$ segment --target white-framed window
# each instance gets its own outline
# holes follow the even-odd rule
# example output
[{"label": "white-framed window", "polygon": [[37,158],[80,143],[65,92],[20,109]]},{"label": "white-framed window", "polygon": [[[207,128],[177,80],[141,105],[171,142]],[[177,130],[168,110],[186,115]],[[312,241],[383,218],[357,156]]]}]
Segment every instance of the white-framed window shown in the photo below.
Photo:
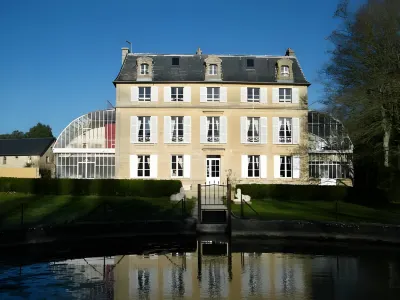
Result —
[{"label": "white-framed window", "polygon": [[149,73],[149,65],[146,63],[142,63],[140,66],[140,74],[143,75],[148,75]]},{"label": "white-framed window", "polygon": [[171,101],[178,101],[182,102],[184,99],[184,88],[182,87],[171,87]]},{"label": "white-framed window", "polygon": [[209,75],[217,75],[217,71],[218,67],[217,64],[210,64],[209,67]]},{"label": "white-framed window", "polygon": [[247,142],[250,143],[260,143],[260,118],[258,117],[248,117],[246,127],[247,125]]},{"label": "white-framed window", "polygon": [[247,90],[247,101],[250,102],[260,102],[260,88],[252,88],[248,87]]},{"label": "white-framed window", "polygon": [[149,116],[140,116],[142,117],[138,117],[138,122],[137,141],[141,143],[152,141],[151,140],[151,117]]},{"label": "white-framed window", "polygon": [[184,117],[182,116],[172,116],[171,119],[171,129],[170,127],[171,135],[171,142],[177,143],[182,142],[184,142]]},{"label": "white-framed window", "polygon": [[172,155],[171,166],[171,177],[183,177],[184,175],[184,156],[182,155]]},{"label": "white-framed window", "polygon": [[259,178],[260,176],[260,156],[258,155],[248,155],[248,159],[247,176],[249,178]]},{"label": "white-framed window", "polygon": [[138,87],[138,101],[151,101],[151,87]]},{"label": "white-framed window", "polygon": [[279,88],[279,102],[292,102],[292,89],[290,88]]},{"label": "white-framed window", "polygon": [[138,155],[137,175],[137,177],[151,177],[151,174],[150,169],[151,171],[150,155]]},{"label": "white-framed window", "polygon": [[280,177],[283,178],[292,178],[292,156],[280,156]]},{"label": "white-framed window", "polygon": [[350,178],[350,166],[349,162],[348,157],[339,155],[329,154],[309,154],[309,178],[322,178],[337,179]]},{"label": "white-framed window", "polygon": [[220,87],[207,87],[207,101],[220,101]]},{"label": "white-framed window", "polygon": [[287,144],[291,144],[292,143],[293,133],[292,126],[292,118],[279,118],[279,143]]},{"label": "white-framed window", "polygon": [[281,68],[281,75],[284,77],[289,77],[290,73],[290,70],[288,65],[282,65]]},{"label": "white-framed window", "polygon": [[207,142],[214,143],[219,143],[220,141],[220,117],[207,117]]}]

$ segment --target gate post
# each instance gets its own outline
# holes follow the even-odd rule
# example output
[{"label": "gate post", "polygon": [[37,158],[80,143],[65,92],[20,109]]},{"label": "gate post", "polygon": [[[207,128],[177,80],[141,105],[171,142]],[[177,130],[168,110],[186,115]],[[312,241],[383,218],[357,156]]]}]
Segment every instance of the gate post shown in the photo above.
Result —
[{"label": "gate post", "polygon": [[227,228],[229,236],[231,233],[231,185],[229,181],[227,181],[227,193],[226,197],[227,201],[227,208],[228,212],[227,221]]},{"label": "gate post", "polygon": [[202,215],[201,212],[201,184],[198,184],[198,223],[200,224],[202,223],[201,216]]}]

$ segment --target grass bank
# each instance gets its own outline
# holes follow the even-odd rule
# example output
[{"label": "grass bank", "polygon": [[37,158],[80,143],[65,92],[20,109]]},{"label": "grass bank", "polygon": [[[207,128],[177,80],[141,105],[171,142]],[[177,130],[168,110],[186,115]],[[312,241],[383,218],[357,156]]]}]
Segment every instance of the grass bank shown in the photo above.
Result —
[{"label": "grass bank", "polygon": [[59,195],[55,196],[49,195],[12,194],[0,193],[0,229],[14,228],[21,225],[21,215],[24,226],[52,225],[63,224],[73,222],[119,222],[141,220],[176,220],[190,214],[191,210],[194,205],[192,201],[186,201],[186,209],[183,216],[181,205],[171,201],[167,198],[122,197],[108,196],[73,196]]},{"label": "grass bank", "polygon": [[[260,200],[252,200],[251,206],[254,210],[244,204],[244,217],[262,220],[296,220],[319,221],[337,221],[361,223],[360,222],[394,224],[400,224],[400,203],[393,203],[381,208],[374,208],[350,203],[338,202],[338,209],[336,214],[336,203],[331,201],[280,201],[272,199]],[[232,211],[239,217],[241,213],[241,207],[237,204],[232,204]]]}]

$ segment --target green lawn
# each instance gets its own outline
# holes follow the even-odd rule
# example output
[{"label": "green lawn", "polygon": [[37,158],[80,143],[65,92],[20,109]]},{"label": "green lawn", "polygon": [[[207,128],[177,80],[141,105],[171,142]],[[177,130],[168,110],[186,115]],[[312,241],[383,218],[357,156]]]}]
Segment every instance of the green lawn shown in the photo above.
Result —
[{"label": "green lawn", "polygon": [[[393,224],[400,224],[400,203],[393,203],[383,208],[374,208],[348,203],[338,202],[338,214],[336,214],[335,202],[317,201],[280,201],[267,199],[269,200],[252,200],[251,206],[258,214],[258,215],[246,205],[244,205],[244,216],[247,218],[253,218],[265,220],[298,220],[335,221],[337,216],[337,221],[354,222],[369,222]],[[236,216],[240,216],[241,209],[239,204],[232,204],[232,209]]]},{"label": "green lawn", "polygon": [[[0,228],[9,228],[21,225],[21,211],[23,205],[23,219],[25,225],[37,225],[60,224],[68,222],[91,222],[114,221],[155,220],[178,219],[182,217],[181,204],[169,201],[169,198],[155,198],[155,199],[136,197],[112,197],[90,196],[61,196],[14,194],[10,194],[0,193]],[[186,206],[186,213],[190,213],[194,204],[193,201],[187,201]]]}]

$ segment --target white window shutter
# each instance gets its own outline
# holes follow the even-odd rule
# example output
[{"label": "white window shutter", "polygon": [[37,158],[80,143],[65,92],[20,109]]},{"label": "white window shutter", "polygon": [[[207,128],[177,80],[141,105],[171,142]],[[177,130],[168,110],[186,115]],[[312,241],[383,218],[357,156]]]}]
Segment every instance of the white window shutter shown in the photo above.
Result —
[{"label": "white window shutter", "polygon": [[243,178],[247,178],[248,172],[248,156],[246,155],[241,155],[241,177]]},{"label": "white window shutter", "polygon": [[191,116],[184,116],[184,142],[187,143],[191,143]]},{"label": "white window shutter", "polygon": [[260,143],[263,144],[267,144],[267,117],[261,117],[260,120]]},{"label": "white window shutter", "polygon": [[158,87],[156,86],[152,86],[151,89],[151,102],[158,102]]},{"label": "white window shutter", "polygon": [[200,87],[200,102],[207,102],[207,88],[205,87]]},{"label": "white window shutter", "polygon": [[158,132],[157,128],[158,124],[157,119],[159,118],[156,116],[151,116],[150,123],[150,139],[151,143],[157,143],[158,137]]},{"label": "white window shutter", "polygon": [[190,155],[184,155],[183,159],[184,173],[184,178],[190,178],[191,170],[190,159]]},{"label": "white window shutter", "polygon": [[205,116],[200,116],[200,143],[207,143],[207,117]]},{"label": "white window shutter", "polygon": [[280,157],[279,155],[275,155],[274,158],[274,178],[280,178]]},{"label": "white window shutter", "polygon": [[164,86],[164,102],[171,102],[171,88],[170,86],[166,86],[165,88]]},{"label": "white window shutter", "polygon": [[241,87],[241,102],[247,102],[247,87]]},{"label": "white window shutter", "polygon": [[273,88],[272,91],[272,103],[279,103],[279,88]]},{"label": "white window shutter", "polygon": [[292,134],[293,132],[292,143],[295,144],[299,144],[300,142],[300,119],[298,118],[292,118]]},{"label": "white window shutter", "polygon": [[137,102],[138,100],[138,87],[136,86],[132,86],[131,89],[131,101],[133,102]]},{"label": "white window shutter", "polygon": [[300,178],[300,157],[298,156],[293,156],[293,178]]},{"label": "white window shutter", "polygon": [[220,87],[220,102],[225,102],[223,103],[227,102],[227,87]]},{"label": "white window shutter", "polygon": [[169,116],[164,116],[164,143],[171,143],[171,117]]},{"label": "white window shutter", "polygon": [[246,142],[247,144],[247,117],[243,116],[241,117],[240,118],[241,135],[241,143],[245,144]]},{"label": "white window shutter", "polygon": [[130,178],[137,178],[138,176],[137,177],[138,171],[137,173],[138,167],[138,156],[136,155],[130,155]]},{"label": "white window shutter", "polygon": [[298,104],[299,102],[299,88],[292,88],[292,103],[294,103]]},{"label": "white window shutter", "polygon": [[261,178],[267,178],[267,156],[265,155],[260,155],[260,172]]},{"label": "white window shutter", "polygon": [[267,88],[260,88],[260,103],[266,104],[267,102]]},{"label": "white window shutter", "polygon": [[130,138],[130,142],[133,143],[137,143],[137,139],[138,135],[137,136],[138,128],[138,117],[136,116],[131,116],[131,125]]},{"label": "white window shutter", "polygon": [[184,102],[191,102],[191,87],[184,87],[184,96],[183,94],[184,100],[183,98]]},{"label": "white window shutter", "polygon": [[227,117],[225,116],[221,116],[220,119],[220,143],[227,143],[227,124]]},{"label": "white window shutter", "polygon": [[150,155],[150,177],[153,178],[157,178],[158,174],[158,162],[157,155]]},{"label": "white window shutter", "polygon": [[273,144],[279,144],[279,119],[278,117],[274,117],[272,118],[273,124]]}]

